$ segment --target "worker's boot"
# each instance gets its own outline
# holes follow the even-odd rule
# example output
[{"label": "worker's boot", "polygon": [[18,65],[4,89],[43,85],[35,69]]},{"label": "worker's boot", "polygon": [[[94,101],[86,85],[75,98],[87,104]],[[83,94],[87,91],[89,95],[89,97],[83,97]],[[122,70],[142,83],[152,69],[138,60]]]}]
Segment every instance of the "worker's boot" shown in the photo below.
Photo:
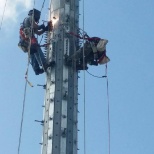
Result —
[{"label": "worker's boot", "polygon": [[43,67],[46,72],[47,68],[52,67],[55,65],[55,61],[51,61],[51,62],[44,64]]},{"label": "worker's boot", "polygon": [[37,69],[35,72],[36,76],[37,75],[44,73],[44,70],[42,69]]}]

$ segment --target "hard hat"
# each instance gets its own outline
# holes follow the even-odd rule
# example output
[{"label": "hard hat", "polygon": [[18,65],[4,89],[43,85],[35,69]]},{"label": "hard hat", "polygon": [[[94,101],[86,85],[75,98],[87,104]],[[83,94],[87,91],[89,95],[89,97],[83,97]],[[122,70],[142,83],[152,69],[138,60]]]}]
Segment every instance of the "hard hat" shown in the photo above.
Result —
[{"label": "hard hat", "polygon": [[31,10],[30,10],[28,14],[30,16],[32,16],[34,12],[34,17],[35,22],[38,22],[40,18],[41,12],[39,10],[35,9]]}]

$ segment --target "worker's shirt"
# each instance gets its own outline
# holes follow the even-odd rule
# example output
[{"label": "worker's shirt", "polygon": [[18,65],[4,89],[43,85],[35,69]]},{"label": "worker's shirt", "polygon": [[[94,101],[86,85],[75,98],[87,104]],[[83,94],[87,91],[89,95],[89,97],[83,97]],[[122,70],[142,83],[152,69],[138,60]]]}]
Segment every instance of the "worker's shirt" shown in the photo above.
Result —
[{"label": "worker's shirt", "polygon": [[32,20],[32,16],[29,16],[25,18],[23,22],[25,28],[29,28],[27,27],[31,28]]},{"label": "worker's shirt", "polygon": [[29,16],[25,18],[23,22],[23,27],[25,28],[23,29],[28,28],[30,29],[30,33],[33,33],[29,35],[32,37],[36,37],[34,35],[33,29],[31,29],[33,25],[31,24],[33,23],[32,20],[33,22],[32,16]]}]

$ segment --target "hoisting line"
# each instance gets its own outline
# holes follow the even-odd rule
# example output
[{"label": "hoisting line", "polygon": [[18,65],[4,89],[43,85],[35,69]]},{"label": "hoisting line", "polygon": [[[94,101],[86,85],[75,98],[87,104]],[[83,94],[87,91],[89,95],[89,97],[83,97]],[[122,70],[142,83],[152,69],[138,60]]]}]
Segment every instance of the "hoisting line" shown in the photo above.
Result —
[{"label": "hoisting line", "polygon": [[92,76],[98,78],[106,78],[107,77],[106,74],[103,76],[97,76],[92,74],[88,71],[86,70],[87,73]]},{"label": "hoisting line", "polygon": [[111,144],[110,141],[111,143],[110,138],[110,107],[109,94],[109,86],[107,72],[107,62],[106,64],[106,75],[107,89],[107,95],[108,109],[108,143],[109,147],[108,148],[109,154],[110,154],[110,148]]},{"label": "hoisting line", "polygon": [[88,74],[89,74],[94,77],[99,78],[106,78],[107,92],[107,100],[108,106],[107,108],[108,112],[107,110],[108,116],[108,148],[109,154],[110,154],[111,143],[109,142],[111,142],[110,139],[110,107],[109,94],[109,86],[107,72],[107,64],[106,62],[105,69],[105,75],[103,76],[96,76],[92,74],[86,70]]},{"label": "hoisting line", "polygon": [[7,2],[7,0],[5,2],[5,4],[2,17],[0,26],[0,30],[1,30],[3,21],[5,11]]},{"label": "hoisting line", "polygon": [[42,12],[43,7],[44,9],[45,0],[44,0],[42,5],[41,12]]},{"label": "hoisting line", "polygon": [[[30,61],[30,53],[31,39],[30,40],[29,48],[28,55],[28,61],[27,68],[25,76],[26,82],[25,81],[24,95],[23,103],[22,112],[21,122],[20,129],[19,139],[18,148],[18,154],[20,154],[20,150],[21,140],[22,134],[23,124],[24,118],[25,104],[27,87],[27,82],[31,87],[32,85],[28,80],[28,72]],[[33,8],[33,10],[34,12],[35,0],[34,1]],[[33,16],[32,21],[34,18],[34,13],[33,11]],[[34,29],[31,29],[31,33],[32,35],[32,30]],[[32,26],[33,28],[33,23]]]},{"label": "hoisting line", "polygon": [[26,97],[27,83],[28,82],[25,82],[24,95],[23,103],[22,114],[21,122],[20,129],[19,141],[18,150],[18,154],[20,153],[21,137],[22,135],[22,130],[24,117],[25,101]]}]

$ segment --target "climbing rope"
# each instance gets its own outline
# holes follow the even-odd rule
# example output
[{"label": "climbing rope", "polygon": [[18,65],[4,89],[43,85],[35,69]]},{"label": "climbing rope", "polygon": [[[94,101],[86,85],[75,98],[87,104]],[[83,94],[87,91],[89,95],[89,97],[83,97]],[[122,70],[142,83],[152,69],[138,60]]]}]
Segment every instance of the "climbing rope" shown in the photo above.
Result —
[{"label": "climbing rope", "polygon": [[102,76],[97,76],[92,74],[88,71],[86,70],[87,73],[92,76],[98,78],[106,78],[107,76],[106,75]]},{"label": "climbing rope", "polygon": [[[86,91],[85,93],[86,89],[85,91],[86,86],[85,77],[86,79],[85,75],[85,71],[83,71],[84,75],[84,86],[83,84],[84,88],[83,91],[84,89],[84,154],[86,154]],[[84,46],[85,40],[84,34],[85,35],[84,29],[85,15],[85,14],[84,10],[85,12],[85,1],[83,0],[83,70],[85,70],[85,57],[84,59],[85,55],[85,50],[84,52],[85,48],[85,44]]]},{"label": "climbing rope", "polygon": [[45,0],[44,0],[41,8],[41,13],[43,8],[44,8]]},{"label": "climbing rope", "polygon": [[18,154],[20,154],[20,147],[21,143],[22,131],[23,124],[24,116],[25,103],[26,95],[27,86],[27,82],[25,82],[24,95],[23,103],[22,110],[22,115],[20,127],[19,141],[18,148]]},{"label": "climbing rope", "polygon": [[107,73],[107,63],[106,65],[106,76],[107,90],[107,95],[108,109],[108,148],[109,154],[110,154],[110,148],[111,146],[110,143],[111,145],[110,141],[111,143],[110,134],[110,107],[109,94],[109,85]]},{"label": "climbing rope", "polygon": [[3,20],[5,12],[7,1],[7,0],[5,2],[5,4],[2,16],[0,27],[0,31],[1,30],[3,22]]},{"label": "climbing rope", "polygon": [[105,75],[103,76],[96,76],[92,74],[86,70],[88,74],[89,74],[94,77],[99,78],[106,78],[107,93],[107,107],[108,121],[108,150],[109,154],[110,154],[111,145],[110,132],[110,107],[109,92],[109,85],[107,73],[107,64],[106,62],[105,71]]},{"label": "climbing rope", "polygon": [[[24,118],[25,106],[26,98],[27,86],[27,82],[31,87],[32,85],[28,80],[28,75],[30,60],[30,52],[31,42],[31,38],[30,41],[28,53],[28,59],[27,68],[25,76],[26,81],[25,81],[24,96],[22,110],[21,122],[20,127],[19,139],[18,148],[18,154],[20,154],[21,141],[22,135],[23,126]],[[35,0],[34,0],[33,9],[34,11],[35,1]],[[33,14],[32,21],[34,18],[34,12]],[[32,34],[32,27],[31,29],[31,36]],[[32,26],[33,28],[33,23]]]}]

